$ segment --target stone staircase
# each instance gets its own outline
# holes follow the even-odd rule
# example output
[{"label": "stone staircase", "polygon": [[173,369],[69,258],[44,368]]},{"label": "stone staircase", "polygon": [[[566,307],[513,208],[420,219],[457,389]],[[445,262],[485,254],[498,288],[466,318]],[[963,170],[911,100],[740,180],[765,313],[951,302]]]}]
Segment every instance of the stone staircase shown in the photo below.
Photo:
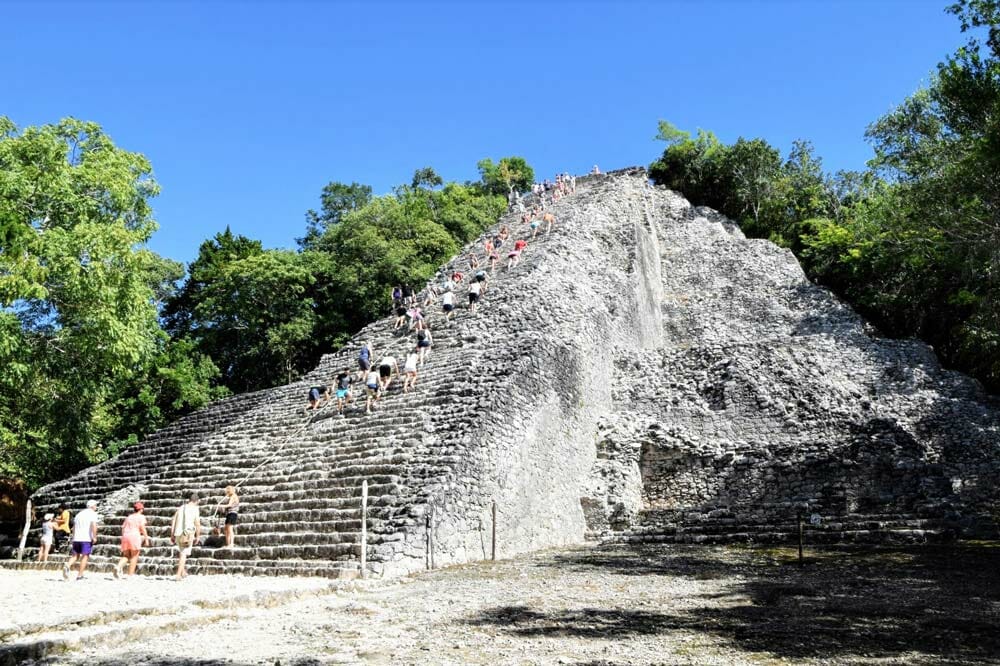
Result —
[{"label": "stone staircase", "polygon": [[[219,520],[210,514],[219,504],[224,486],[240,483],[241,513],[233,548],[196,546],[188,563],[189,573],[350,576],[359,574],[362,482],[368,483],[367,555],[371,573],[382,574],[404,559],[407,569],[417,568],[430,558],[426,521],[434,503],[440,505],[477,430],[490,397],[483,387],[514,379],[502,353],[489,357],[481,339],[519,324],[519,298],[548,242],[567,233],[562,225],[534,239],[517,214],[508,214],[486,233],[493,236],[506,224],[512,233],[506,251],[517,237],[529,239],[529,248],[513,271],[504,270],[506,252],[475,315],[465,309],[465,291],[472,273],[466,266],[466,251],[441,269],[447,275],[457,267],[468,276],[456,291],[456,308],[451,323],[445,326],[440,301],[424,310],[435,340],[414,390],[404,395],[400,376],[370,415],[364,413],[364,382],[353,383],[355,402],[338,415],[333,400],[317,413],[303,414],[309,385],[328,384],[342,367],[355,374],[361,342],[371,341],[377,358],[392,353],[402,366],[407,351],[415,346],[415,332],[393,330],[391,317],[364,327],[344,348],[324,357],[317,368],[294,384],[225,399],[182,419],[108,461],[39,490],[33,498],[38,516],[67,500],[75,516],[89,498],[101,500],[102,526],[90,565],[97,569],[109,569],[117,559],[121,523],[134,500],[143,500],[153,544],[141,552],[140,572],[167,576],[177,566],[168,535],[171,516],[189,492],[201,495],[203,535]],[[559,218],[565,216],[565,200],[550,207]],[[37,529],[29,536],[29,544],[37,544]],[[12,566],[37,568],[31,561]],[[447,561],[446,553],[437,553],[438,561]],[[586,177],[578,185],[586,190]]]}]

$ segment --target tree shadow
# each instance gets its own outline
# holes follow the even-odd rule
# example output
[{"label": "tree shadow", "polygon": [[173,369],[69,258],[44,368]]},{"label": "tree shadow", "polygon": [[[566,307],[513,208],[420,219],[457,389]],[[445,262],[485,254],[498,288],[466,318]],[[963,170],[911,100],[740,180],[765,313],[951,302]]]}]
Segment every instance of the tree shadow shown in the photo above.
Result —
[{"label": "tree shadow", "polygon": [[681,628],[683,623],[678,617],[656,612],[590,608],[552,612],[538,612],[526,606],[510,605],[487,609],[466,620],[466,624],[474,626],[492,626],[503,627],[508,632],[521,637],[562,636],[584,638],[624,637],[642,635],[654,635]]},{"label": "tree shadow", "polygon": [[737,574],[742,565],[711,556],[711,550],[702,548],[690,549],[682,547],[646,546],[636,545],[624,550],[618,546],[602,546],[557,554],[551,559],[542,562],[538,565],[567,571],[601,570],[625,576],[683,576],[701,579],[723,578]]},{"label": "tree shadow", "polygon": [[615,576],[663,576],[663,595],[670,596],[670,578],[679,576],[719,580],[719,590],[698,595],[703,604],[677,606],[679,610],[635,611],[625,608],[563,609],[545,612],[525,606],[504,606],[486,610],[465,621],[474,626],[490,625],[517,636],[561,636],[608,639],[666,635],[676,631],[699,632],[718,637],[741,651],[770,653],[782,658],[832,658],[929,660],[934,663],[1000,663],[1000,544],[974,544],[970,545],[887,548],[814,548],[805,566],[797,565],[790,549],[745,550],[696,547],[605,548],[558,555],[547,566],[599,571]]}]

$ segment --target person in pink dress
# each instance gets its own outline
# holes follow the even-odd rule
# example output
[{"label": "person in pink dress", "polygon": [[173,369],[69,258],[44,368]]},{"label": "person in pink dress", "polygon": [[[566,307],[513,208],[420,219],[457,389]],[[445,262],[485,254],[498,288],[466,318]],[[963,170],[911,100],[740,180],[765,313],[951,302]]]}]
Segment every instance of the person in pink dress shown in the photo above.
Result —
[{"label": "person in pink dress", "polygon": [[128,563],[128,576],[134,575],[136,570],[140,551],[143,545],[149,546],[150,541],[147,531],[147,521],[144,515],[144,506],[142,502],[136,502],[133,507],[134,511],[123,521],[121,540],[121,556],[114,570],[115,578],[121,578],[124,565]]}]

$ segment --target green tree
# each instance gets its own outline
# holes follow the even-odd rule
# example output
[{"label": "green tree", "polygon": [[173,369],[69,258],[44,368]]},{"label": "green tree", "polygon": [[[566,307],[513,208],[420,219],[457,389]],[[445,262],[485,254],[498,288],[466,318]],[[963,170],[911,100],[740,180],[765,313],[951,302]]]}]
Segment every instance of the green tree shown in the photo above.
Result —
[{"label": "green tree", "polygon": [[442,186],[444,183],[443,179],[430,167],[424,167],[416,170],[411,182],[411,188],[415,189],[420,188],[424,188],[431,189]]},{"label": "green tree", "polygon": [[214,358],[217,351],[230,346],[233,341],[227,338],[209,322],[195,318],[195,307],[205,299],[205,288],[221,277],[226,266],[236,261],[263,254],[264,250],[261,242],[241,235],[234,235],[228,226],[224,231],[205,241],[201,244],[197,258],[188,265],[188,276],[180,290],[166,301],[162,313],[166,328],[174,337],[191,337],[198,341],[199,349]]},{"label": "green tree", "polygon": [[305,236],[297,241],[302,249],[311,249],[316,240],[329,228],[339,223],[345,213],[363,208],[372,198],[372,190],[370,186],[353,182],[349,185],[341,182],[332,181],[323,188],[320,196],[321,206],[320,211],[308,210],[306,214],[307,227]]},{"label": "green tree", "polygon": [[148,161],[140,154],[118,149],[98,125],[73,119],[19,130],[9,119],[0,120],[0,370],[0,474],[23,478],[33,485],[108,454],[103,444],[118,431],[122,418],[108,408],[116,401],[115,388],[140,375],[157,350],[161,335],[155,306],[178,267],[143,248],[156,227],[148,200],[158,192]]},{"label": "green tree", "polygon": [[683,193],[694,205],[706,205],[721,211],[726,210],[729,198],[724,182],[724,168],[727,149],[712,132],[699,129],[696,137],[692,139],[689,134],[677,129],[666,121],[661,121],[657,138],[667,141],[668,145],[659,159],[650,165],[649,173],[654,182]]},{"label": "green tree", "polygon": [[270,250],[226,263],[215,278],[206,284],[192,312],[200,328],[209,330],[220,339],[232,341],[229,347],[212,349],[212,359],[219,368],[225,385],[235,392],[258,389],[289,381],[295,376],[299,358],[307,353],[309,340],[315,323],[314,303],[307,293],[315,280],[298,253],[281,250]]},{"label": "green tree", "polygon": [[752,230],[758,235],[765,235],[774,227],[765,223],[771,220],[762,220],[762,215],[774,206],[780,178],[782,164],[779,152],[762,139],[745,140],[741,137],[727,150],[723,163],[723,170],[731,199],[729,210],[737,212],[736,217],[743,218],[749,216]]},{"label": "green tree", "polygon": [[501,158],[495,165],[490,158],[485,158],[476,163],[481,177],[481,185],[487,193],[505,195],[512,191],[524,192],[529,190],[535,179],[533,168],[521,157],[512,156]]}]

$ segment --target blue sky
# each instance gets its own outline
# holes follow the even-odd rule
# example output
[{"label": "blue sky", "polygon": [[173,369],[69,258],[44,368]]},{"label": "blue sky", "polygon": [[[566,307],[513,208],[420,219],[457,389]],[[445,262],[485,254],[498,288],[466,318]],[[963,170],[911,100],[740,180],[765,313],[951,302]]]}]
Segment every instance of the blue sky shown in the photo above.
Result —
[{"label": "blue sky", "polygon": [[433,166],[446,180],[476,179],[475,164],[480,158],[522,154],[543,177],[564,170],[583,173],[595,163],[606,169],[651,162],[662,149],[653,139],[659,117],[686,129],[711,128],[725,141],[759,135],[785,151],[795,138],[812,139],[827,169],[862,168],[871,151],[863,141],[864,127],[920,86],[941,59],[964,41],[955,18],[943,12],[946,1],[590,2],[584,0],[545,2],[210,2],[0,3],[5,36],[0,41],[0,112],[21,126],[51,122],[68,115],[99,122],[120,146],[147,155],[164,192],[153,202],[160,227],[150,246],[167,257],[190,262],[202,240],[227,227],[275,247],[291,247],[304,230],[304,210],[317,206],[320,189],[330,180],[367,182],[380,194],[409,179],[416,167]]}]

